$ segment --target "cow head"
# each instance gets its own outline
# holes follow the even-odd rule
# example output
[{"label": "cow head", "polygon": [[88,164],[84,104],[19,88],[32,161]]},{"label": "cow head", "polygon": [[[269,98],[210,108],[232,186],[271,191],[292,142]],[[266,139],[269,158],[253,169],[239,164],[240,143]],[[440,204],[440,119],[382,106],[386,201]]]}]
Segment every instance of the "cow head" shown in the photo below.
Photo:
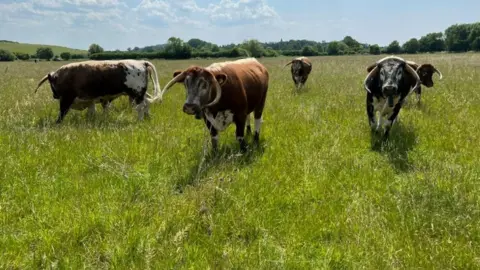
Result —
[{"label": "cow head", "polygon": [[38,84],[36,89],[35,90],[35,94],[39,88],[47,79],[49,82],[52,93],[54,99],[59,99],[60,97],[58,92],[56,88],[56,82],[58,77],[56,73],[55,72],[51,72],[42,78],[42,79]]},{"label": "cow head", "polygon": [[183,112],[190,115],[195,115],[196,119],[201,119],[201,113],[202,109],[213,106],[213,105],[217,104],[220,99],[222,92],[221,87],[227,80],[227,74],[221,73],[215,75],[206,69],[198,66],[194,66],[182,71],[175,71],[173,75],[174,78],[168,83],[162,91],[162,95],[176,83],[183,83],[186,90],[186,100],[183,106]]},{"label": "cow head", "polygon": [[367,69],[370,71],[364,81],[364,88],[371,94],[373,89],[378,89],[383,96],[387,98],[389,106],[393,108],[394,98],[400,95],[402,90],[407,86],[410,91],[410,83],[415,80],[415,85],[411,91],[415,90],[419,86],[421,82],[420,78],[416,72],[411,66],[407,64],[405,60],[401,58],[393,56],[389,56],[378,61]]},{"label": "cow head", "polygon": [[442,73],[432,65],[430,64],[422,64],[422,65],[418,67],[416,71],[420,78],[423,84],[427,87],[433,87],[434,83],[432,77],[435,72],[439,75],[440,79],[440,81],[443,77]]}]

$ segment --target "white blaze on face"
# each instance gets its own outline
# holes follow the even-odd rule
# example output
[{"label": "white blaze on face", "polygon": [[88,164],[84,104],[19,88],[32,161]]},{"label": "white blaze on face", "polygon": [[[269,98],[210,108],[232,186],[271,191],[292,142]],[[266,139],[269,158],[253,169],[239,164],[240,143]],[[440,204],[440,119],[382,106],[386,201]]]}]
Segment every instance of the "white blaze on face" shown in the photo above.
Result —
[{"label": "white blaze on face", "polygon": [[218,112],[214,119],[213,115],[207,110],[206,110],[205,114],[207,119],[217,131],[224,131],[233,121],[233,114],[230,110],[222,111]]},{"label": "white blaze on face", "polygon": [[147,85],[148,76],[147,69],[143,63],[144,62],[124,61],[124,63],[127,68],[127,70],[125,70],[126,79],[125,80],[125,85],[138,93],[140,93]]}]

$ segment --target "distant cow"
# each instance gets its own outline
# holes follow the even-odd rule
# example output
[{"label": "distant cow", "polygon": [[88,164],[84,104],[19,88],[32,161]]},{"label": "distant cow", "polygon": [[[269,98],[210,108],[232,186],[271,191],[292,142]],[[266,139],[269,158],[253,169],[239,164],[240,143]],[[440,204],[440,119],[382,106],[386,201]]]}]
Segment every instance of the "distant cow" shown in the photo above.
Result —
[{"label": "distant cow", "polygon": [[303,87],[307,80],[310,73],[312,69],[312,64],[310,60],[306,57],[299,57],[294,59],[288,63],[283,67],[285,67],[291,64],[291,75],[295,85],[296,85],[297,89],[299,89]]},{"label": "distant cow", "polygon": [[[83,110],[88,107],[90,112],[95,112],[95,103],[102,103],[104,110],[113,99],[117,98],[123,95],[129,96],[130,100],[135,102],[139,120],[143,120],[144,116],[149,116],[149,104],[162,99],[158,96],[160,87],[158,81],[157,71],[154,65],[148,61],[134,60],[119,60],[117,61],[87,61],[70,63],[61,67],[56,71],[48,73],[40,82],[35,90],[35,94],[38,89],[44,82],[48,80],[50,84],[54,99],[59,99],[60,105],[60,112],[56,123],[62,122],[69,109]],[[154,84],[154,97],[152,98],[146,93],[148,85],[148,75],[149,71],[154,73],[155,77]]]},{"label": "distant cow", "polygon": [[[404,101],[407,96],[421,84],[421,79],[413,68],[402,58],[393,56],[389,56],[378,61],[367,68],[370,71],[364,81],[363,86],[367,92],[366,104],[367,114],[370,126],[375,131],[379,131],[383,124],[383,118],[386,117],[385,125],[384,140],[389,137],[390,130],[393,124],[396,120]],[[380,112],[378,124],[375,116],[376,112]]]},{"label": "distant cow", "polygon": [[176,83],[183,83],[187,91],[187,97],[182,109],[186,114],[193,115],[198,119],[203,118],[206,125],[210,132],[213,150],[217,150],[219,132],[225,130],[233,121],[236,126],[236,136],[242,151],[246,150],[246,144],[244,137],[245,125],[247,125],[247,133],[251,133],[250,120],[250,113],[254,112],[255,124],[255,130],[254,141],[258,142],[259,138],[262,116],[269,84],[269,74],[266,68],[254,58],[249,58],[238,60],[211,64],[207,67],[192,66],[183,71],[175,71],[172,80],[167,84],[162,92],[162,96],[171,87]]},{"label": "distant cow", "polygon": [[[431,64],[424,64],[420,65],[412,61],[407,61],[407,63],[415,69],[421,80],[423,85],[424,85],[428,88],[430,88],[434,86],[433,78],[432,77],[435,72],[439,75],[439,80],[442,80],[443,76],[441,72]],[[421,90],[422,92],[421,85],[415,90],[415,92],[417,97],[417,101],[420,102],[421,100]]]}]

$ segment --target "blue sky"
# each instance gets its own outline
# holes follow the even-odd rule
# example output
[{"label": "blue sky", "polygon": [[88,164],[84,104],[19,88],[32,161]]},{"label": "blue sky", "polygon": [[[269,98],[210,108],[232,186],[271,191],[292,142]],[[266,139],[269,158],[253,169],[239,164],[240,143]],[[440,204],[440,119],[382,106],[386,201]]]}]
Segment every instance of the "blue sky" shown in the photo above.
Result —
[{"label": "blue sky", "polygon": [[53,44],[85,49],[92,43],[98,43],[107,50],[122,49],[165,43],[170,36],[175,36],[183,39],[198,38],[219,44],[237,43],[247,39],[254,38],[264,41],[273,41],[293,39],[306,39],[320,41],[340,40],[347,34],[362,42],[385,45],[396,39],[402,43],[412,37],[418,38],[427,33],[444,31],[448,26],[457,23],[470,23],[480,20],[480,0],[445,1],[441,0],[434,1],[342,0],[204,0],[59,0],[0,0],[0,39],[12,40],[29,43]]}]

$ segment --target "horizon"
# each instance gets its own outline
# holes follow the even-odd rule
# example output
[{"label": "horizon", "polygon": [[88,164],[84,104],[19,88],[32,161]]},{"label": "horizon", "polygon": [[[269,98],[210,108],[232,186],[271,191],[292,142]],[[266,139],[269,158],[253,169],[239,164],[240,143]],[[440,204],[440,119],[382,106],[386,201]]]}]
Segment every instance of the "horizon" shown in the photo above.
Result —
[{"label": "horizon", "polygon": [[[480,9],[480,2],[469,0],[459,3],[438,2],[434,5],[427,3],[408,0],[401,3],[387,3],[380,0],[372,0],[367,3],[355,3],[344,0],[327,4],[333,8],[323,9],[327,2],[322,0],[314,2],[306,0],[298,0],[297,5],[264,0],[186,0],[180,3],[172,0],[147,0],[139,1],[125,0],[31,0],[23,1],[1,0],[0,7],[5,15],[0,20],[0,39],[24,43],[62,46],[86,51],[91,43],[96,43],[109,51],[165,44],[170,36],[178,37],[185,41],[196,38],[219,45],[236,44],[249,39],[256,39],[263,43],[293,40],[309,40],[319,42],[338,41],[349,35],[361,43],[385,46],[395,40],[402,44],[412,38],[418,38],[432,32],[442,32],[450,26],[456,24],[477,22],[478,18],[474,11]],[[418,19],[400,22],[405,17]],[[363,16],[367,11],[376,15]],[[370,31],[376,27],[379,31]]]}]

